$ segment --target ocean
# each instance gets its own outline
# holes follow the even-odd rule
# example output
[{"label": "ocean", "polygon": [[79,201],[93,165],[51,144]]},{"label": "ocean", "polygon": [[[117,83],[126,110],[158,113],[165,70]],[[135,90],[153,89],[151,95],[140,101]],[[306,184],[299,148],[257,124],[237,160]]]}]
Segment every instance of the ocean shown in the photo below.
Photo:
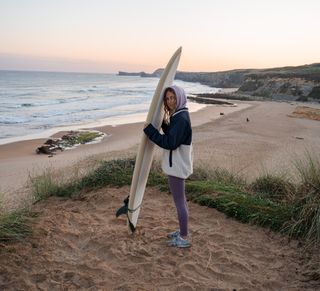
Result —
[{"label": "ocean", "polygon": [[[0,144],[27,139],[43,137],[47,137],[60,130],[68,130],[86,127],[88,128],[100,125],[127,123],[144,120],[143,116],[147,113],[153,94],[158,82],[159,78],[144,78],[133,76],[120,76],[113,74],[69,73],[44,72],[0,71]],[[218,89],[199,84],[175,80],[174,84],[183,87],[187,94],[212,92],[216,92]]]}]

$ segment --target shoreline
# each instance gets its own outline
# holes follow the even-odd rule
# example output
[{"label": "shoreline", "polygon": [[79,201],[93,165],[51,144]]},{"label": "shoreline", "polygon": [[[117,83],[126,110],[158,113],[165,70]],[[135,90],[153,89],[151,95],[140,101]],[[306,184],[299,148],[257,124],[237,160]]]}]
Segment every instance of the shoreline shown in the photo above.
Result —
[{"label": "shoreline", "polygon": [[[137,113],[113,116],[90,122],[65,126],[59,126],[55,127],[36,133],[30,134],[23,136],[12,137],[0,139],[0,146],[17,142],[25,141],[37,139],[47,139],[61,132],[80,130],[87,130],[94,129],[98,127],[111,126],[115,126],[134,123],[143,122],[146,118],[148,112],[141,113]],[[190,113],[196,112],[204,108],[209,105],[188,101]]]},{"label": "shoreline", "polygon": [[[30,176],[34,177],[42,174],[47,170],[55,172],[68,171],[69,174],[76,169],[79,170],[76,165],[87,159],[95,159],[111,158],[115,155],[109,156],[114,152],[119,153],[119,156],[130,153],[134,154],[135,150],[141,138],[143,122],[130,123],[117,125],[108,125],[92,128],[107,134],[99,143],[81,145],[71,150],[67,150],[57,154],[50,158],[44,154],[36,154],[35,149],[45,142],[47,138],[42,138],[12,142],[7,144],[0,145],[0,194],[2,192],[3,208],[11,210],[18,205],[17,201],[27,200]],[[224,118],[232,113],[240,111],[252,106],[251,104],[241,103],[236,107],[224,106],[214,106],[208,105],[197,111],[190,113],[193,129],[219,119]],[[55,133],[52,137],[56,138],[60,137],[66,132],[60,131]],[[225,115],[219,115],[222,110]]]},{"label": "shoreline", "polygon": [[[266,172],[277,174],[283,170],[292,170],[292,160],[296,157],[302,157],[307,149],[314,153],[320,152],[320,132],[319,121],[288,117],[299,103],[295,104],[272,102],[265,102],[253,101],[249,102],[238,102],[237,107],[223,106],[208,106],[190,114],[193,130],[194,156],[195,166],[203,167],[209,171],[217,167],[225,169],[238,175],[252,179]],[[143,122],[113,126],[109,125],[93,128],[106,134],[105,138],[99,143],[81,145],[71,150],[67,150],[50,157],[44,154],[39,155],[35,153],[36,148],[44,143],[47,139],[36,139],[0,145],[0,193],[4,210],[14,210],[30,198],[30,177],[35,177],[43,174],[47,171],[64,178],[73,174],[82,173],[102,160],[126,157],[136,154],[137,149],[142,133]],[[160,151],[156,146],[155,159],[159,159]],[[65,132],[57,132],[53,137],[61,137]]]}]

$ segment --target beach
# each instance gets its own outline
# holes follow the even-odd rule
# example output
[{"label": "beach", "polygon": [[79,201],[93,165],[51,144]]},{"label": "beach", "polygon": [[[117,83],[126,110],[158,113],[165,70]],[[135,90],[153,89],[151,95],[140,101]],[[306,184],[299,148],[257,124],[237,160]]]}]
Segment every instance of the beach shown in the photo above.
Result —
[{"label": "beach", "polygon": [[[42,174],[47,170],[65,173],[66,171],[72,173],[76,169],[87,168],[87,162],[91,160],[95,161],[98,159],[107,159],[135,154],[142,134],[143,122],[138,122],[122,124],[118,118],[120,125],[116,124],[92,128],[106,134],[106,136],[100,143],[83,145],[74,149],[58,153],[52,157],[48,158],[48,155],[40,155],[36,154],[35,150],[46,141],[46,138],[29,140],[0,145],[0,170],[1,174],[0,178],[1,192],[4,193],[3,203],[5,209],[11,209],[15,208],[20,200],[26,198],[29,178]],[[220,114],[221,110],[227,114],[251,106],[247,104],[240,104],[236,107],[230,106],[211,106],[205,107],[202,105],[200,110],[192,113],[192,118],[193,126],[197,127],[212,120],[216,120],[223,117]],[[60,137],[66,132],[58,132],[51,137]]]},{"label": "beach", "polygon": [[[224,168],[250,179],[267,172],[281,173],[291,167],[296,158],[302,158],[306,151],[319,152],[319,147],[320,128],[318,122],[313,120],[288,117],[300,103],[260,102],[252,102],[248,103],[239,101],[236,106],[208,106],[191,114],[193,130],[194,155],[195,165],[204,165],[207,169]],[[47,170],[58,172],[64,176],[66,172],[71,173],[76,169],[86,168],[91,159],[94,163],[98,160],[132,155],[136,154],[138,144],[141,137],[143,122],[98,127],[93,128],[107,134],[101,143],[82,145],[74,149],[58,153],[50,158],[46,155],[36,155],[35,150],[47,139],[38,139],[16,142],[0,146],[0,190],[3,195],[4,209],[14,209],[19,203],[19,197],[26,198],[29,178],[42,174]],[[154,158],[160,159],[162,152],[158,149]],[[59,132],[52,137],[60,137],[66,132]],[[316,109],[320,105],[314,105]]]},{"label": "beach", "polygon": [[[64,199],[52,197],[33,206],[39,217],[32,221],[33,235],[24,242],[3,245],[5,255],[0,258],[0,287],[6,290],[20,289],[71,290],[81,289],[92,290],[316,290],[316,283],[305,280],[301,251],[297,241],[288,242],[287,237],[256,226],[240,223],[215,210],[189,202],[192,246],[188,251],[166,247],[166,233],[177,227],[172,197],[154,188],[147,188],[137,233],[133,236],[128,235],[124,218],[115,219],[114,212],[129,192],[129,186],[121,188],[106,188],[81,194],[78,199]],[[263,102],[248,102],[237,102],[237,107],[209,106],[191,114],[193,134],[195,168],[200,167],[210,170],[218,167],[227,169],[250,180],[264,173],[279,173],[294,170],[293,163],[297,158],[303,158],[306,152],[320,153],[320,121],[289,117],[299,103]],[[52,157],[35,154],[36,147],[43,143],[44,139],[17,142],[0,146],[1,191],[4,195],[3,206],[7,211],[30,201],[28,177],[40,175],[49,168],[58,175],[67,176],[75,171],[86,171],[98,161],[122,157],[134,156],[142,133],[143,122],[114,126],[106,126],[95,128],[107,134],[100,143],[80,146],[75,149],[57,153]],[[161,151],[157,149],[155,158],[160,159]]]}]

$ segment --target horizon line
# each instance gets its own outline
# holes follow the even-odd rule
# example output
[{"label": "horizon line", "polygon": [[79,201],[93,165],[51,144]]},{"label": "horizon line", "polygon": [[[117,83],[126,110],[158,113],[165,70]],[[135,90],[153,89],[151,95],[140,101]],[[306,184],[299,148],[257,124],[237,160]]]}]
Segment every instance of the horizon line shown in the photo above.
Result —
[{"label": "horizon line", "polygon": [[[12,72],[28,72],[49,73],[71,73],[90,74],[111,75],[119,75],[119,72],[132,73],[139,73],[143,72],[144,73],[151,74],[158,70],[162,69],[164,68],[158,68],[149,73],[142,70],[132,71],[128,71],[118,70],[117,73],[103,72],[75,71],[45,70],[22,69],[1,69],[0,67],[0,72],[5,72],[3,71]],[[298,65],[295,66],[289,65],[277,67],[254,68],[239,68],[226,70],[218,71],[187,71],[177,70],[177,72],[196,73],[214,73],[225,72],[247,70],[266,70],[284,68],[291,68],[305,66],[315,65],[320,64],[320,62],[312,62],[314,63],[310,63]]]}]

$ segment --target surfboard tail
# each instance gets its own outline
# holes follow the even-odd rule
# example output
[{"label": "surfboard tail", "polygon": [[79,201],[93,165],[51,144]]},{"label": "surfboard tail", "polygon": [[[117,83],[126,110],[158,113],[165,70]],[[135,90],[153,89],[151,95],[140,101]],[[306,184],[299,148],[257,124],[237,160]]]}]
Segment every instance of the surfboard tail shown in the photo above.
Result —
[{"label": "surfboard tail", "polygon": [[116,217],[118,217],[122,215],[126,215],[128,220],[128,224],[130,229],[132,233],[134,233],[136,229],[135,227],[130,220],[128,216],[129,208],[128,209],[129,200],[129,196],[127,196],[127,198],[123,200],[124,205],[117,210],[116,213]]}]

